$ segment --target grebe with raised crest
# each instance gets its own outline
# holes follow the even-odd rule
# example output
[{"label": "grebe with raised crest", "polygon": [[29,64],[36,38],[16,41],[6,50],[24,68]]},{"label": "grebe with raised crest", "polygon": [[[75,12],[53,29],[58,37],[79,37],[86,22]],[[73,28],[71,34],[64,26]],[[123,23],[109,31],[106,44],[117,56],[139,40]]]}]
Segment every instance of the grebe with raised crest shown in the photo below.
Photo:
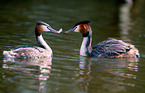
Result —
[{"label": "grebe with raised crest", "polygon": [[3,51],[3,54],[4,58],[20,59],[25,59],[34,58],[32,59],[41,58],[48,58],[50,57],[51,59],[52,55],[52,50],[49,46],[44,40],[42,36],[42,32],[44,31],[48,31],[56,33],[58,33],[62,32],[62,29],[58,30],[60,31],[55,30],[48,24],[44,22],[40,21],[36,23],[35,32],[36,39],[38,46],[21,46],[16,48],[9,51]]},{"label": "grebe with raised crest", "polygon": [[140,56],[138,49],[134,47],[135,46],[129,43],[126,43],[121,40],[119,40],[111,38],[105,41],[101,42],[96,45],[92,47],[91,48],[92,38],[92,31],[90,25],[87,23],[90,23],[90,21],[82,21],[75,24],[73,28],[67,31],[65,31],[65,33],[74,32],[80,32],[82,34],[83,38],[83,39],[80,50],[80,55],[85,56],[99,57],[110,58],[128,58],[132,57],[135,58],[139,58]]}]

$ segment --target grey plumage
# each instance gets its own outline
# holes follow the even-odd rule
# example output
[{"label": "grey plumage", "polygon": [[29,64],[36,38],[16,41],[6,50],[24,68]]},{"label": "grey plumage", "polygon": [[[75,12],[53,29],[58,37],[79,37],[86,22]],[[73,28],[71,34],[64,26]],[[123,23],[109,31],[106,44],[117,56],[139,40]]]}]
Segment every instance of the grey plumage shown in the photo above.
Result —
[{"label": "grey plumage", "polygon": [[131,49],[132,49],[129,45],[121,40],[113,39],[114,38],[109,38],[108,40],[101,42],[98,44],[92,47],[93,51],[92,53],[94,54],[92,55],[99,56],[99,54],[102,54],[100,55],[104,57],[111,56],[118,56],[119,55],[127,52]]},{"label": "grey plumage", "polygon": [[14,49],[13,49],[10,51],[4,51],[4,55],[5,53],[4,57],[7,58],[15,58],[22,59],[26,59],[33,58],[31,59],[42,58],[47,58],[52,56],[52,54],[48,54],[50,53],[45,49],[40,47],[32,46],[20,46],[22,47],[18,47]]}]

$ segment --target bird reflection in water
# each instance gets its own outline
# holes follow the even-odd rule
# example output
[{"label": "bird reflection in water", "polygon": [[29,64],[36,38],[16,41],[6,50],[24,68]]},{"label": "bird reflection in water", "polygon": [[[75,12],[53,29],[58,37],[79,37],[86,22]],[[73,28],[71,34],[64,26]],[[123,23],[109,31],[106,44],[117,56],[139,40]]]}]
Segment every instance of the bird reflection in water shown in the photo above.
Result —
[{"label": "bird reflection in water", "polygon": [[[90,90],[89,88],[95,87],[98,92],[104,90],[104,88],[106,89],[110,89],[112,92],[112,90],[117,92],[122,91],[126,89],[126,85],[134,87],[136,85],[133,83],[127,82],[128,78],[132,79],[136,79],[137,76],[130,72],[137,72],[138,70],[138,63],[139,59],[137,58],[127,58],[113,59],[97,58],[99,59],[88,57],[84,57],[80,56],[79,70],[77,76],[76,81],[77,79],[77,85],[79,85],[81,90],[81,91],[85,92],[89,92]],[[104,82],[103,84],[100,82]],[[94,85],[95,83],[95,86]]]},{"label": "bird reflection in water", "polygon": [[[20,77],[21,80],[23,77],[23,75],[21,74],[23,74],[27,75],[28,79],[30,82],[26,82],[24,83],[29,83],[27,85],[29,86],[27,87],[37,86],[39,87],[39,91],[41,92],[45,92],[46,81],[49,77],[49,75],[51,72],[52,59],[45,58],[43,59],[29,59],[25,60],[17,59],[10,60],[12,61],[4,59],[3,62],[4,62],[2,67],[5,69],[11,70],[12,71],[16,71],[12,73],[17,73],[21,72],[20,75],[18,73],[16,76],[12,77],[7,76],[7,78],[10,77],[8,78],[13,80],[13,78],[16,79],[16,77]],[[31,81],[32,80],[29,80],[31,78],[33,78],[32,82],[34,80],[36,80],[37,81],[38,79],[38,83],[33,84],[35,85],[31,85],[31,83],[30,83]],[[5,77],[6,76],[2,77],[5,78]],[[27,79],[26,76],[25,79]]]},{"label": "bird reflection in water", "polygon": [[91,74],[91,61],[90,57],[86,57],[80,56],[79,70],[79,73],[77,74],[78,78],[78,80],[77,84],[80,86],[81,90],[82,91],[83,91],[87,92],[88,90],[89,82],[91,79],[90,72]]}]

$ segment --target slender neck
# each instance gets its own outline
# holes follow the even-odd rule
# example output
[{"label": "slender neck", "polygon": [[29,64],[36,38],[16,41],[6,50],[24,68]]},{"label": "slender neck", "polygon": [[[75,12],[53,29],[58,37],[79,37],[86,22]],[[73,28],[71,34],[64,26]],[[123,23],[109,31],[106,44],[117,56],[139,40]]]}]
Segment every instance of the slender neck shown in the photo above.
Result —
[{"label": "slender neck", "polygon": [[91,56],[92,49],[91,45],[92,41],[92,35],[91,30],[89,34],[87,37],[83,37],[83,39],[80,50],[80,55],[85,56]]},{"label": "slender neck", "polygon": [[38,45],[43,48],[44,48],[50,53],[52,53],[52,51],[48,44],[45,42],[42,36],[42,33],[40,36],[36,36],[36,40]]}]

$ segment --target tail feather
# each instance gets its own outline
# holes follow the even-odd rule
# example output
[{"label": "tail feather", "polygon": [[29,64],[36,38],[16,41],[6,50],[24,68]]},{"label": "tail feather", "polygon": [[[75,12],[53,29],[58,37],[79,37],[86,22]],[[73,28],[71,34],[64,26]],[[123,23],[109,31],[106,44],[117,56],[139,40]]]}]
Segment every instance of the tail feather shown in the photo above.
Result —
[{"label": "tail feather", "polygon": [[10,51],[3,51],[3,54],[4,58],[14,58],[16,54],[17,53],[14,53]]},{"label": "tail feather", "polygon": [[140,58],[140,55],[138,49],[136,52],[136,57],[139,58]]}]

